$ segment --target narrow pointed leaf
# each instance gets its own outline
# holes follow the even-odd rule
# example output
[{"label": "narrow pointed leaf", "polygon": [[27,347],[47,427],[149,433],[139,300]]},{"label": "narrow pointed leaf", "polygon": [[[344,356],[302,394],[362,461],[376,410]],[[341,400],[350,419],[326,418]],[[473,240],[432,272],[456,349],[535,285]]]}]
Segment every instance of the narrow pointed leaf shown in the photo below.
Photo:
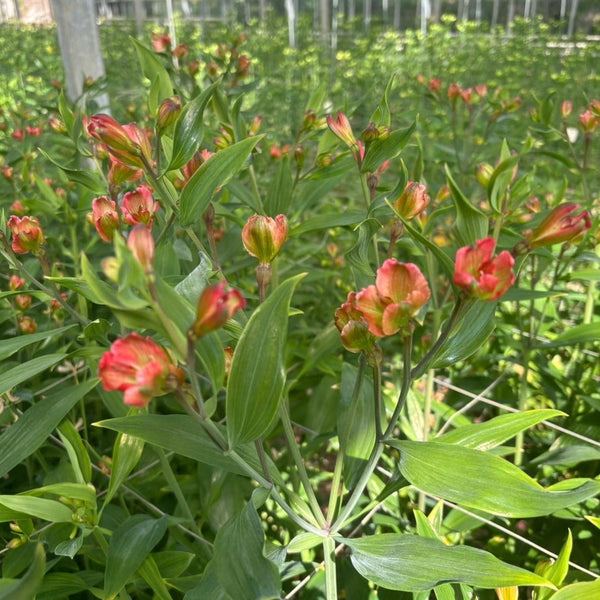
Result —
[{"label": "narrow pointed leaf", "polygon": [[151,113],[154,113],[161,101],[173,95],[173,90],[169,74],[158,57],[149,49],[135,39],[130,38],[135,48],[144,76],[152,82],[152,88],[148,100],[148,107]]},{"label": "narrow pointed leaf", "polygon": [[482,588],[492,588],[518,585],[551,586],[549,582],[539,576],[501,561],[488,552],[465,546],[452,547],[434,539],[404,534],[383,534],[355,539],[343,539],[344,543],[352,549],[351,561],[353,565],[362,576],[378,585],[390,589],[414,592],[433,588],[443,583],[461,583]]},{"label": "narrow pointed leaf", "polygon": [[75,327],[75,324],[47,331],[39,331],[35,333],[16,337],[0,341],[0,361],[5,359],[23,348],[36,342],[48,340],[53,337]]},{"label": "narrow pointed leaf", "polygon": [[561,491],[548,491],[513,464],[497,456],[476,450],[438,442],[390,441],[391,445],[400,451],[399,468],[403,476],[414,486],[424,492],[459,504],[501,516],[523,518],[547,515],[600,494],[600,481],[588,480],[573,489]]},{"label": "narrow pointed leaf", "polygon": [[371,143],[365,155],[361,168],[362,173],[373,172],[387,160],[394,158],[400,154],[408,142],[416,127],[416,120],[407,129],[392,131],[386,139],[377,139]]},{"label": "narrow pointed leaf", "polygon": [[267,600],[280,598],[280,582],[278,568],[263,555],[264,533],[254,506],[250,501],[241,512],[233,517],[219,529],[215,540],[213,561],[218,581],[228,595],[237,600]]},{"label": "narrow pointed leaf", "polygon": [[16,366],[7,371],[0,376],[0,394],[3,394],[16,386],[21,384],[59,362],[65,358],[67,354],[49,354],[47,355],[39,356],[31,360]]},{"label": "narrow pointed leaf", "polygon": [[36,597],[36,594],[41,586],[45,571],[46,562],[44,549],[42,543],[37,543],[32,563],[22,578],[0,588],[0,600],[30,600]]},{"label": "narrow pointed leaf", "polygon": [[184,108],[175,125],[173,137],[173,152],[171,160],[167,170],[171,170],[180,168],[188,162],[199,148],[203,137],[203,119],[204,111],[213,93],[217,83],[214,83],[202,92]]},{"label": "narrow pointed leaf", "polygon": [[600,579],[596,579],[595,581],[577,583],[569,585],[561,589],[552,596],[551,597],[552,600],[591,600],[600,597]]},{"label": "narrow pointed leaf", "polygon": [[473,424],[461,427],[437,437],[435,441],[458,445],[469,448],[485,451],[500,445],[520,432],[541,422],[559,416],[565,416],[561,411],[550,409],[542,409],[501,415],[483,423]]},{"label": "narrow pointed leaf", "polygon": [[105,505],[109,503],[116,493],[126,478],[137,465],[141,457],[144,446],[144,440],[138,437],[122,433],[117,436],[114,444],[112,456],[113,460],[110,472],[110,479],[107,492],[104,501]]},{"label": "narrow pointed leaf", "polygon": [[69,411],[82,397],[97,385],[96,379],[68,388],[55,391],[31,407],[14,423],[0,435],[0,477],[2,477],[40,447]]},{"label": "narrow pointed leaf", "polygon": [[231,447],[259,438],[266,433],[276,414],[285,382],[283,352],[287,336],[288,314],[291,299],[294,289],[303,275],[299,275],[283,282],[252,315],[246,326],[238,343],[232,360],[227,389],[226,411],[228,435]]},{"label": "narrow pointed leaf", "polygon": [[447,166],[445,167],[448,184],[456,210],[456,221],[453,229],[458,240],[461,245],[473,245],[475,241],[486,237],[488,230],[488,220],[486,215],[472,205],[464,195],[454,180]]},{"label": "narrow pointed leaf", "polygon": [[68,523],[72,522],[72,510],[67,506],[57,501],[44,498],[40,498],[23,495],[0,495],[0,504],[8,509],[29,515],[33,517],[56,523],[60,522],[64,522]]},{"label": "narrow pointed leaf", "polygon": [[167,528],[167,521],[165,517],[155,519],[142,515],[135,515],[125,520],[113,533],[109,543],[106,566],[104,590],[107,597],[115,596],[135,574],[146,558],[163,536]]},{"label": "narrow pointed leaf", "polygon": [[189,225],[199,222],[217,188],[225,186],[242,168],[252,150],[263,136],[255,136],[241,141],[225,148],[204,162],[187,183],[181,195],[180,202],[180,220],[183,225]]}]

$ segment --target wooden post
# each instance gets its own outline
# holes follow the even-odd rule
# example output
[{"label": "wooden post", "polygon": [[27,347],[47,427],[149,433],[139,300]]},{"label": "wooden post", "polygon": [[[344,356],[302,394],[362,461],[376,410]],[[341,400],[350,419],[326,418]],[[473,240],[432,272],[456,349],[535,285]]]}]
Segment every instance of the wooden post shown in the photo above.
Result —
[{"label": "wooden post", "polygon": [[[84,100],[82,96],[84,80],[89,77],[95,80],[105,76],[105,71],[101,51],[93,0],[52,0],[53,17],[57,25],[58,38],[66,79],[66,95],[72,101],[77,101],[83,109]],[[93,98],[98,106],[97,112],[109,112],[109,105],[108,95],[104,93]]]}]

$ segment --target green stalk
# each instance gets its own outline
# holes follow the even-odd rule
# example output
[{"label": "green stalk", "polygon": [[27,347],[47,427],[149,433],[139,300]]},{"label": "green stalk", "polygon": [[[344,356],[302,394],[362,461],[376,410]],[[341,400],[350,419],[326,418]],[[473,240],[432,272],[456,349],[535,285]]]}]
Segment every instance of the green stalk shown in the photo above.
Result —
[{"label": "green stalk", "polygon": [[330,537],[325,537],[322,542],[324,559],[325,575],[326,599],[329,600],[337,600],[337,582],[335,556],[335,541]]},{"label": "green stalk", "polygon": [[312,510],[314,517],[322,528],[327,527],[327,522],[324,516],[309,479],[303,460],[296,442],[286,402],[282,401],[279,405],[279,414],[287,444],[292,457],[296,466],[297,472],[308,499],[309,504]]},{"label": "green stalk", "polygon": [[165,456],[163,449],[155,445],[153,448],[159,458],[163,474],[170,488],[174,494],[180,507],[188,520],[191,526],[195,528],[195,521],[190,508],[175,476],[169,462]]},{"label": "green stalk", "polygon": [[395,409],[389,423],[383,436],[383,441],[388,440],[392,435],[397,421],[404,406],[413,378],[411,369],[412,345],[412,335],[404,337],[403,354],[403,375],[400,392]]},{"label": "green stalk", "polygon": [[[337,510],[338,499],[342,496],[341,480],[343,468],[343,463],[345,455],[345,449],[342,442],[342,438],[338,435],[339,443],[339,448],[336,459],[332,481],[327,514],[328,521],[331,522]],[[362,353],[359,358],[358,371],[354,386],[350,403],[350,406],[354,406],[359,396],[364,374],[365,358]]]},{"label": "green stalk", "polygon": [[381,440],[383,436],[382,434],[381,411],[381,366],[379,361],[376,361],[373,367],[373,385],[374,403],[375,417],[376,439]]}]

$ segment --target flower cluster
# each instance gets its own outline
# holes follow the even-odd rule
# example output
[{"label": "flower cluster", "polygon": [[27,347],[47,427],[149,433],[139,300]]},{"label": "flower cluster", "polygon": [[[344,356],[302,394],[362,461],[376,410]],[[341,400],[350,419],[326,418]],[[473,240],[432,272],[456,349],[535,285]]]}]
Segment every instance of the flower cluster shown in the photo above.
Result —
[{"label": "flower cluster", "polygon": [[373,346],[375,339],[399,333],[405,334],[410,331],[410,323],[430,297],[430,290],[425,278],[417,266],[411,263],[400,263],[394,259],[387,259],[377,271],[375,284],[363,289],[357,293],[353,292],[349,294],[346,302],[335,313],[335,323],[341,333],[343,345],[350,351],[355,352],[362,351],[368,353]]},{"label": "flower cluster", "polygon": [[491,238],[485,238],[476,242],[473,247],[466,246],[459,249],[456,254],[455,271],[453,278],[453,283],[469,295],[480,300],[492,301],[497,299],[503,295],[514,281],[514,275],[512,271],[514,260],[511,254],[505,250],[492,257],[496,242]]},{"label": "flower cluster", "polygon": [[134,332],[125,337],[117,340],[112,344],[109,351],[103,354],[99,363],[98,375],[106,391],[116,390],[124,392],[124,402],[129,405],[139,407],[145,407],[152,398],[166,394],[177,389],[184,383],[185,377],[183,370],[175,365],[164,349],[157,344],[149,337],[144,338]]}]

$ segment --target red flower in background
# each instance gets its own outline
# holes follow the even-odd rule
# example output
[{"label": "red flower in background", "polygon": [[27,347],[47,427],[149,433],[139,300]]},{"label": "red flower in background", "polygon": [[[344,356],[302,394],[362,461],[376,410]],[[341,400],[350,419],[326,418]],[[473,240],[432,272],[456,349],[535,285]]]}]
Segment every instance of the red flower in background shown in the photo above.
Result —
[{"label": "red flower in background", "polygon": [[576,215],[572,214],[579,209],[579,205],[572,203],[564,203],[554,208],[546,218],[533,230],[525,233],[525,240],[528,247],[532,249],[573,240],[591,227],[591,220],[588,212],[584,211]]},{"label": "red flower in background", "polygon": [[111,346],[109,351],[103,354],[99,363],[98,376],[102,382],[104,389],[108,391],[115,390],[124,392],[124,402],[129,405],[140,407],[146,406],[153,397],[163,395],[178,388],[184,382],[185,376],[183,370],[173,364],[166,352],[149,337],[144,338],[133,332],[123,338],[116,340]]},{"label": "red flower in background", "polygon": [[489,301],[496,300],[505,293],[515,280],[512,271],[514,260],[509,251],[504,251],[492,258],[495,243],[492,238],[485,238],[476,242],[474,247],[467,246],[459,249],[456,255],[453,283],[464,290],[470,295],[481,300]]},{"label": "red flower in background", "polygon": [[26,216],[20,218],[12,214],[8,221],[7,226],[12,235],[12,249],[15,254],[25,254],[29,252],[36,254],[45,240],[41,226],[37,218]]},{"label": "red flower in background", "polygon": [[142,224],[150,228],[152,224],[153,216],[158,208],[158,202],[154,201],[151,191],[146,186],[140,186],[133,192],[128,192],[124,194],[120,208],[126,223],[133,226]]},{"label": "red flower in background", "polygon": [[192,339],[198,339],[206,334],[223,326],[237,311],[245,306],[245,302],[238,290],[232,290],[224,291],[226,281],[220,281],[219,283],[205,287],[198,301],[196,318],[189,331],[188,334]]}]

